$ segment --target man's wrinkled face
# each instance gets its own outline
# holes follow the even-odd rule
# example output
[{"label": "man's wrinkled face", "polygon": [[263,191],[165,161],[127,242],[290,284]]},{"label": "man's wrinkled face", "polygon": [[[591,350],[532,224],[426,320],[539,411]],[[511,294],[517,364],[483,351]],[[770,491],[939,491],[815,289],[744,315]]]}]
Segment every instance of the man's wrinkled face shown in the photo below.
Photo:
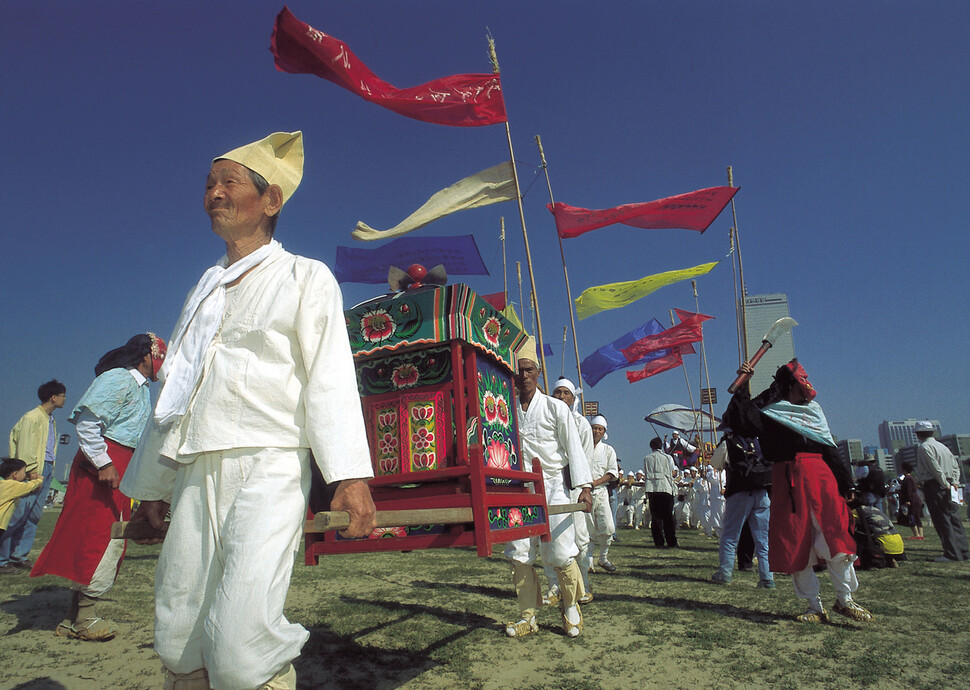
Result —
[{"label": "man's wrinkled face", "polygon": [[204,197],[204,208],[210,218],[213,231],[222,238],[233,237],[235,229],[248,229],[258,226],[265,216],[265,195],[260,195],[251,178],[248,169],[234,161],[219,160],[214,162],[206,181],[206,189]]},{"label": "man's wrinkled face", "polygon": [[591,425],[594,444],[598,444],[606,434],[606,428],[601,425],[595,424]]},{"label": "man's wrinkled face", "polygon": [[572,407],[576,396],[565,387],[558,387],[552,392],[552,397],[564,401],[571,409]]},{"label": "man's wrinkled face", "polygon": [[537,389],[537,384],[540,371],[538,364],[528,359],[518,359],[518,370],[515,375],[514,380],[516,388],[520,395],[531,396]]}]

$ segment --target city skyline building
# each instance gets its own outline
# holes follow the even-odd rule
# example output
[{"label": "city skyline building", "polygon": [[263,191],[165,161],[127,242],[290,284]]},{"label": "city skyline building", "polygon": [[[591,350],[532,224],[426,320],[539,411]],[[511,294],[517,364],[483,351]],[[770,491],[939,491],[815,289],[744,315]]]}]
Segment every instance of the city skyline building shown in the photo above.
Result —
[{"label": "city skyline building", "polygon": [[[744,328],[747,359],[752,357],[761,345],[765,334],[774,322],[781,318],[790,316],[787,294],[782,293],[771,293],[744,296]],[[795,355],[791,331],[779,337],[756,367],[750,382],[750,390],[753,397],[769,386],[778,367],[788,363]]]},{"label": "city skyline building", "polygon": [[864,446],[863,451],[865,456],[872,456],[876,461],[879,467],[888,475],[898,476],[899,472],[894,459],[893,455],[883,448],[875,446]]},{"label": "city skyline building", "polygon": [[843,439],[837,441],[837,449],[844,461],[853,464],[861,463],[864,459],[863,447],[861,439]]}]

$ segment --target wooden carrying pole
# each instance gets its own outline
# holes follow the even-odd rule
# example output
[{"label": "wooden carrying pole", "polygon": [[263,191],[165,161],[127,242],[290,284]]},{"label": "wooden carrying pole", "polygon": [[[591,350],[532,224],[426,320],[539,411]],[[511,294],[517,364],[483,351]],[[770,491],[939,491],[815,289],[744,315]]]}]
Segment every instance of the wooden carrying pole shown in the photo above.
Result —
[{"label": "wooden carrying pole", "polygon": [[[474,513],[472,507],[442,508],[380,511],[376,513],[377,527],[397,527],[418,526],[432,524],[457,524],[474,522]],[[343,511],[322,511],[315,514],[313,520],[305,523],[304,532],[317,533],[347,529],[350,525],[350,513]],[[111,538],[144,539],[163,538],[164,534],[157,531],[145,522],[132,523],[126,521],[112,523]],[[587,512],[586,503],[570,503],[566,504],[548,506],[547,511],[549,516],[575,512]]]},{"label": "wooden carrying pole", "polygon": [[[508,120],[506,118],[505,126],[511,166],[516,193],[516,197],[523,236],[526,260],[530,281],[532,301],[536,320],[536,334],[538,356],[543,378],[544,390],[549,392],[543,343],[542,328],[531,253],[524,214],[520,185],[516,167],[514,153]],[[488,38],[489,52],[495,74],[500,74],[494,40]]]},{"label": "wooden carrying pole", "polygon": [[[561,256],[570,322],[570,326],[573,334],[574,352],[576,358],[578,379],[576,384],[580,389],[581,409],[585,403],[582,388],[583,382],[581,370],[581,362],[579,354],[578,337],[576,328],[573,302],[564,254],[564,249],[561,236],[556,232]],[[535,139],[540,156],[541,166],[544,172],[551,204],[555,204],[546,160],[540,136],[536,134]]]}]

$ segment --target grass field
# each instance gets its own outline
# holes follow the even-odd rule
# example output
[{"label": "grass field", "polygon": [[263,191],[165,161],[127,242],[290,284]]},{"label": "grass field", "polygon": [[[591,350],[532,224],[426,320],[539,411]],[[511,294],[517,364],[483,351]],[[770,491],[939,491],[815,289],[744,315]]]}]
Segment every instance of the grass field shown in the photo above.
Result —
[{"label": "grass field", "polygon": [[[593,574],[594,602],[584,607],[585,631],[577,640],[562,635],[556,610],[540,611],[540,634],[516,640],[504,637],[502,623],[516,613],[507,564],[498,553],[483,560],[467,549],[329,557],[323,565],[308,567],[298,560],[287,603],[286,617],[307,627],[311,635],[296,665],[302,688],[645,688],[804,687],[966,688],[970,683],[970,564],[931,563],[942,550],[931,527],[924,542],[906,541],[908,560],[897,569],[862,572],[856,599],[876,615],[873,624],[859,624],[834,615],[830,624],[806,625],[792,619],[804,609],[793,594],[790,579],[779,575],[777,590],[756,589],[757,573],[736,573],[731,586],[715,586],[708,581],[716,563],[716,543],[693,531],[680,533],[682,549],[655,550],[648,531],[622,530],[610,553],[618,574]],[[32,579],[20,574],[0,575],[0,688],[37,689],[161,688],[160,666],[152,650],[152,586],[157,547],[131,546],[117,583],[104,602],[102,614],[119,622],[123,634],[108,643],[87,643],[52,636],[70,597],[64,581],[52,577]],[[50,534],[57,513],[51,512],[42,521],[34,557]],[[829,608],[834,600],[830,582],[823,575],[822,594]]]}]

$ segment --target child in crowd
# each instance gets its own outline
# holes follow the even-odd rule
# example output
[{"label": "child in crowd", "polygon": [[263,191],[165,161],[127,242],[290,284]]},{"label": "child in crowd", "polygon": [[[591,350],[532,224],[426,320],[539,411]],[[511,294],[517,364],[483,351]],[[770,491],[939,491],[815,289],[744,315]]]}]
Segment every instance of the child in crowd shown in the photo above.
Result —
[{"label": "child in crowd", "polygon": [[36,491],[42,486],[43,482],[42,478],[24,482],[26,475],[26,462],[17,458],[3,458],[0,462],[0,536],[4,533],[9,523],[19,498]]}]

